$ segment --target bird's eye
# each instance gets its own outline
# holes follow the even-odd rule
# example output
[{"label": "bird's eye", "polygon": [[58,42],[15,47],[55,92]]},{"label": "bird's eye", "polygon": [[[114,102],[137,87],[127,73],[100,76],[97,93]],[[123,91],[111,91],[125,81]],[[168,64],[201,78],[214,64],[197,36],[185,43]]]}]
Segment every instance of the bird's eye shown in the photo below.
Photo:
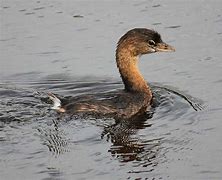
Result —
[{"label": "bird's eye", "polygon": [[154,46],[155,44],[156,43],[152,40],[149,40],[148,43],[149,45]]}]

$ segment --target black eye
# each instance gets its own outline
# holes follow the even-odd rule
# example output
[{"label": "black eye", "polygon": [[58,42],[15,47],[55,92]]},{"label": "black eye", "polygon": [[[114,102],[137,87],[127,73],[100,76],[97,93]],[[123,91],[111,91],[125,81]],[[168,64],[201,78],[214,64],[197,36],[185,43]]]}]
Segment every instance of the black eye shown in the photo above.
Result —
[{"label": "black eye", "polygon": [[148,43],[149,45],[154,46],[155,44],[156,43],[152,40],[149,40]]}]

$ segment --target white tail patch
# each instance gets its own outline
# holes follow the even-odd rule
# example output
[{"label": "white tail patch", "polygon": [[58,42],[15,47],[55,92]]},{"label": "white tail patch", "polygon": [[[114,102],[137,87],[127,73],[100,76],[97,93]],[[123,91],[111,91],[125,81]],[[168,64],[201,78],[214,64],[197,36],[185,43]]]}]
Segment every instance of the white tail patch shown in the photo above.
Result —
[{"label": "white tail patch", "polygon": [[61,108],[61,103],[60,99],[56,97],[53,93],[48,93],[49,98],[53,101],[53,107],[52,105],[51,109],[58,110],[58,112]]}]

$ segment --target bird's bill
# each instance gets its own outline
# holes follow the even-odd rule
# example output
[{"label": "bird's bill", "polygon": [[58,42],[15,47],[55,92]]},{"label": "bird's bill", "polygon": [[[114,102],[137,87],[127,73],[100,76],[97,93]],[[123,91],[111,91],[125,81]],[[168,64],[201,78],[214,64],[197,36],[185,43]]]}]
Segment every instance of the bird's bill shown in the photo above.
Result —
[{"label": "bird's bill", "polygon": [[155,48],[155,51],[158,52],[174,52],[175,50],[175,48],[174,47],[163,42],[159,43],[158,43]]}]

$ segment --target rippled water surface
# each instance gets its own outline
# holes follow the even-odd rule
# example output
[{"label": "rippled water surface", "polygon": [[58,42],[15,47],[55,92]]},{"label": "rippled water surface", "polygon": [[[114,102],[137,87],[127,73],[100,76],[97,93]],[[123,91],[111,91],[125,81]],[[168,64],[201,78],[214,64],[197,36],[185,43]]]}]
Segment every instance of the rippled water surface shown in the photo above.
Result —
[{"label": "rippled water surface", "polygon": [[[222,3],[218,1],[179,1],[114,1],[39,1],[1,1],[0,74],[0,169],[1,179],[220,179],[222,175],[222,145],[221,141],[222,123],[221,119],[222,113],[222,48]],[[145,27],[156,29],[162,36],[163,40],[177,48],[175,53],[163,53],[148,55],[141,57],[140,68],[146,80],[150,82],[156,101],[156,106],[147,112],[147,117],[143,119],[117,122],[112,119],[103,119],[83,118],[66,115],[59,115],[51,109],[46,93],[52,92],[65,96],[74,96],[91,93],[107,92],[123,88],[115,64],[115,48],[118,38],[125,32],[134,27]]]}]

